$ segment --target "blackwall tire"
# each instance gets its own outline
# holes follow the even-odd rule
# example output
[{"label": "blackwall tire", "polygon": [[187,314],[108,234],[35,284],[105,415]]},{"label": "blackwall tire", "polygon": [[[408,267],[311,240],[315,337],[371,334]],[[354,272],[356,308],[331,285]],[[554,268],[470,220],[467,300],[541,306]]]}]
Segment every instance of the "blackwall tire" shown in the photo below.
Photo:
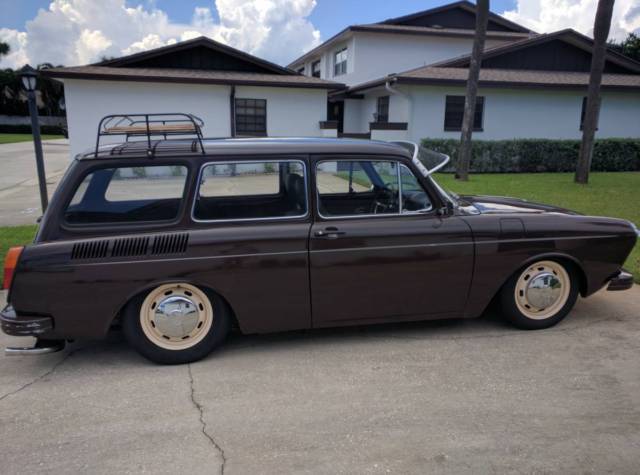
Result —
[{"label": "blackwall tire", "polygon": [[229,332],[230,322],[229,311],[224,301],[213,293],[187,283],[172,283],[158,286],[145,294],[132,299],[123,311],[122,326],[126,339],[141,355],[154,362],[162,364],[184,364],[202,359],[223,342]]},{"label": "blackwall tire", "polygon": [[579,292],[579,283],[575,270],[570,266],[554,260],[543,259],[535,262],[516,272],[501,289],[500,297],[501,309],[506,319],[519,328],[529,330],[549,328],[564,319],[574,306]]}]

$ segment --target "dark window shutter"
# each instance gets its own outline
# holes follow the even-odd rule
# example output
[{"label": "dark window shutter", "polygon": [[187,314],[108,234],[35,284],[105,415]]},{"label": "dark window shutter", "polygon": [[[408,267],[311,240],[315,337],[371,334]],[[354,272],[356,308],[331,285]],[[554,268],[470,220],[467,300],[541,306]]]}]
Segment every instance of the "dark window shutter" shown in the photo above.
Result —
[{"label": "dark window shutter", "polygon": [[[464,112],[465,96],[446,96],[444,128],[445,131],[461,131]],[[474,117],[474,131],[483,131],[484,97],[478,96],[476,99],[476,105]]]},{"label": "dark window shutter", "polygon": [[236,135],[263,136],[267,136],[266,125],[266,99],[247,99],[235,98]]}]

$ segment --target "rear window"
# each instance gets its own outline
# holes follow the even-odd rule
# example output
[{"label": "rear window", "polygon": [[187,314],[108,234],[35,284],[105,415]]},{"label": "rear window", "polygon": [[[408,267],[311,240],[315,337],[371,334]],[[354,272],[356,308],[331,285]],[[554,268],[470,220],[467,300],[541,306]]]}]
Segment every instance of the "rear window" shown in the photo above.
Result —
[{"label": "rear window", "polygon": [[74,195],[64,214],[65,221],[70,224],[80,225],[85,224],[128,223],[172,220],[177,217],[183,197],[188,170],[184,165],[168,166],[123,167],[102,169],[89,173],[75,191]]},{"label": "rear window", "polygon": [[302,216],[307,214],[307,202],[305,168],[301,161],[264,161],[233,163],[219,162],[205,166],[202,171],[199,190],[196,199],[193,215],[196,220],[246,220],[269,219]]}]

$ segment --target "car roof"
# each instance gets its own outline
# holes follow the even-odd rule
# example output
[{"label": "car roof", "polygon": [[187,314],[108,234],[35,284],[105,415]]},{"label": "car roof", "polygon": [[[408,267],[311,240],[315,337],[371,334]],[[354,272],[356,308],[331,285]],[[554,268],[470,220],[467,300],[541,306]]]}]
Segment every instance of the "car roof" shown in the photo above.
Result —
[{"label": "car roof", "polygon": [[[362,139],[334,138],[298,138],[243,138],[203,139],[202,143],[205,155],[209,157],[221,155],[228,159],[228,155],[285,154],[359,154],[382,155],[400,155],[411,159],[409,151],[402,146],[388,142]],[[100,146],[97,153],[92,149],[78,155],[77,159],[123,158],[148,156],[149,144],[146,140],[113,144],[107,144]],[[195,139],[182,140],[156,140],[151,142],[155,156],[202,156],[202,150]]]}]

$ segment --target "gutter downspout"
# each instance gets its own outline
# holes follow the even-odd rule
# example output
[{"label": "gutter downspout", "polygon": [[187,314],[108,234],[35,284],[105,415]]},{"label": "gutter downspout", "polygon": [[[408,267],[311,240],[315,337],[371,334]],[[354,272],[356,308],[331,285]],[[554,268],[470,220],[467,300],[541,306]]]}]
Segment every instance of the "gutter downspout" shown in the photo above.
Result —
[{"label": "gutter downspout", "polygon": [[398,82],[396,77],[390,79],[385,82],[385,89],[393,95],[399,95],[405,98],[408,103],[408,114],[407,121],[408,125],[407,130],[407,134],[410,135],[409,133],[412,126],[413,112],[413,102],[410,94],[407,93],[394,88],[391,84]]},{"label": "gutter downspout", "polygon": [[236,137],[236,128],[235,124],[236,120],[235,107],[235,85],[232,85],[230,91],[230,133],[231,137]]}]

